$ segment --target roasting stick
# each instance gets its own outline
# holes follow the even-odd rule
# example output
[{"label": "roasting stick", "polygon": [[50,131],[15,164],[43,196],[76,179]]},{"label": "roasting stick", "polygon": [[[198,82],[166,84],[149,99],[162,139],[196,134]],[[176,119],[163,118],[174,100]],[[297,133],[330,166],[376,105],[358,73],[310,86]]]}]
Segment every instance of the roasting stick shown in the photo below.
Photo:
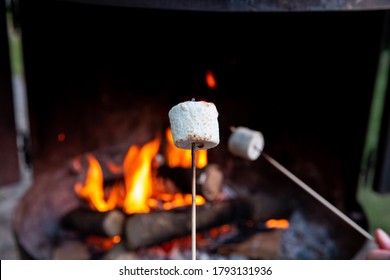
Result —
[{"label": "roasting stick", "polygon": [[196,143],[192,143],[191,156],[192,154],[192,260],[196,260],[196,157],[195,149],[196,147]]},{"label": "roasting stick", "polygon": [[271,157],[265,153],[262,153],[263,157],[271,164],[294,182],[308,193],[311,195],[337,215],[354,228],[369,240],[373,240],[374,239],[372,235],[366,231],[351,219],[338,209],[329,202],[323,197],[298,178],[292,173],[284,167]]},{"label": "roasting stick", "polygon": [[266,153],[262,153],[264,146],[264,139],[262,134],[258,131],[252,130],[245,127],[236,127],[238,128],[231,127],[232,134],[231,135],[228,142],[228,149],[235,155],[246,159],[253,160],[257,159],[262,154],[265,159],[272,165],[304,190],[315,198],[334,213],[346,222],[369,240],[374,240],[373,236],[362,228],[356,223],[324,198],[284,167]]},{"label": "roasting stick", "polygon": [[218,116],[218,111],[213,103],[201,101],[196,101],[193,99],[190,101],[182,102],[171,108],[168,114],[169,116],[174,144],[179,148],[191,150],[192,162],[192,217],[191,221],[192,245],[192,259],[196,261],[196,170],[195,151],[213,148],[219,144],[219,125],[217,120]]}]

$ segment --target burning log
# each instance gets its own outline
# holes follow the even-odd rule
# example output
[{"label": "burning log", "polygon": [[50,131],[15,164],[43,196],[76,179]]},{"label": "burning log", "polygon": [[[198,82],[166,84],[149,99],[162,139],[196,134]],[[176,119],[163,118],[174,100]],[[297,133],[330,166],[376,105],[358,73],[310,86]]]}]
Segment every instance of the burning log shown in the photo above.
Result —
[{"label": "burning log", "polygon": [[[196,193],[202,196],[208,201],[214,201],[220,198],[223,192],[223,186],[224,176],[222,171],[220,167],[216,164],[210,164],[196,173],[198,174],[196,190],[198,192]],[[163,165],[158,168],[157,176],[165,180],[167,184],[172,184],[175,190],[182,193],[191,193],[192,170],[189,168],[175,167],[171,168],[166,165]]]},{"label": "burning log", "polygon": [[105,212],[100,212],[92,210],[85,208],[80,207],[71,211],[65,215],[62,219],[62,223],[63,227],[67,229],[76,231],[84,235],[94,235],[106,237],[111,237],[123,234],[123,227],[125,220],[125,214],[122,212],[116,209]]},{"label": "burning log", "polygon": [[[189,207],[175,209],[168,211],[135,214],[128,217],[125,223],[124,232],[127,250],[136,250],[145,246],[149,246],[172,240],[176,238],[183,237],[190,234],[192,229],[191,222],[191,210]],[[209,203],[197,207],[197,217],[196,226],[197,230],[202,231],[225,224],[232,223],[238,223],[242,221],[246,221],[251,215],[251,210],[247,208],[247,203],[241,200],[226,200],[224,201]]]},{"label": "burning log", "polygon": [[112,147],[77,156],[70,162],[69,167],[70,171],[76,175],[82,177],[84,177],[87,172],[89,165],[87,157],[91,155],[96,158],[99,163],[102,170],[103,174],[104,183],[108,185],[120,180],[123,180],[123,169],[122,165],[124,156],[126,155],[126,151],[129,149],[129,145],[120,145]]}]

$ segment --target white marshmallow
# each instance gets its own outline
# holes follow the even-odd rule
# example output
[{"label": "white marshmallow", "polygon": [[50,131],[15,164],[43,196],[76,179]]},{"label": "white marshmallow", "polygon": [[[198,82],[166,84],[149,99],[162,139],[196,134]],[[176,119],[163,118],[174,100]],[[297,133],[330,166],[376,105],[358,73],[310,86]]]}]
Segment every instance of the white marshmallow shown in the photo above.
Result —
[{"label": "white marshmallow", "polygon": [[218,112],[214,103],[199,101],[187,101],[178,104],[171,108],[168,114],[169,116],[174,143],[179,148],[191,150],[192,148],[192,143],[195,143],[195,149],[200,150],[209,149],[219,145],[219,137]]},{"label": "white marshmallow", "polygon": [[256,160],[260,155],[263,150],[264,146],[264,138],[262,134],[258,131],[252,130],[245,127],[236,127],[233,131],[229,138],[228,143],[228,147],[230,152],[234,155],[250,160]]}]

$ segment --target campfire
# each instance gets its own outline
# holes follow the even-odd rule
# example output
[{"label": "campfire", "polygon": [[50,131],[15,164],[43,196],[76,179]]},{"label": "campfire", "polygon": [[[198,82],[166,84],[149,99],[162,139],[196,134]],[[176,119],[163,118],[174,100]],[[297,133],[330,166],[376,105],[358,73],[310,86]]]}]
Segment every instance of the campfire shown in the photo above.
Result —
[{"label": "campfire", "polygon": [[[100,212],[104,212],[120,207],[125,214],[142,213],[146,213],[159,208],[166,210],[176,207],[191,204],[191,199],[188,194],[175,193],[174,190],[170,190],[169,182],[164,183],[161,177],[158,181],[157,172],[163,163],[158,160],[158,151],[161,140],[157,138],[141,147],[131,145],[124,158],[123,164],[118,166],[113,162],[101,163],[106,165],[106,169],[109,173],[108,177],[113,181],[110,187],[105,187],[105,181],[103,171],[101,165],[97,159],[91,154],[86,155],[87,166],[87,170],[83,170],[80,157],[72,162],[76,172],[85,172],[86,176],[85,181],[76,183],[75,188],[76,193],[82,198],[89,202],[92,209]],[[170,156],[166,159],[161,157],[166,163],[168,167],[179,167],[188,168],[188,164],[191,164],[191,155],[174,147],[172,141],[169,141],[166,154]],[[204,167],[208,154],[199,152],[197,168]],[[204,199],[199,195],[196,202],[199,205],[204,203]],[[115,177],[121,178],[124,180],[114,180]],[[167,136],[171,132],[167,130]]]},{"label": "campfire", "polygon": [[[170,254],[172,249],[180,245],[184,251],[183,256],[189,251],[191,224],[189,223],[191,215],[190,207],[191,201],[190,185],[191,179],[191,151],[177,148],[173,143],[171,130],[167,128],[164,137],[157,136],[143,146],[131,145],[124,154],[122,164],[118,165],[110,159],[98,160],[99,154],[88,153],[73,159],[70,168],[76,179],[73,189],[80,201],[78,206],[66,212],[60,219],[59,225],[69,240],[58,240],[59,246],[53,245],[52,257],[61,259],[70,257],[83,258],[86,251],[90,252],[86,258],[94,258],[110,251],[119,244],[129,251],[140,250],[158,245],[163,248],[172,247],[166,254]],[[197,224],[199,243],[201,247],[221,236],[234,234],[238,227],[252,228],[255,224],[251,223],[251,211],[246,204],[250,199],[237,198],[235,193],[227,186],[221,167],[216,164],[208,164],[207,150],[198,150],[196,154],[196,167],[199,171],[196,200],[198,215]],[[281,228],[288,228],[288,220],[270,219],[264,223],[264,229]],[[81,243],[78,250],[74,250],[76,236]]]},{"label": "campfire", "polygon": [[[191,187],[191,151],[180,149],[174,146],[170,128],[166,128],[163,134],[158,134],[142,145],[135,144],[113,149],[100,150],[75,157],[66,166],[41,176],[20,203],[16,216],[15,227],[21,247],[31,258],[46,259],[94,259],[98,258],[113,259],[129,258],[134,259],[188,259],[191,251]],[[197,184],[196,189],[197,221],[197,254],[199,258],[230,258],[265,259],[296,258],[300,253],[305,258],[330,258],[338,246],[328,227],[335,219],[308,221],[308,215],[298,201],[285,194],[275,196],[261,190],[254,191],[233,181],[224,167],[218,163],[209,161],[208,150],[198,150],[196,154]],[[308,238],[307,244],[319,251],[304,250],[299,252],[301,238]],[[234,157],[235,161],[256,166],[270,172],[263,161],[249,163]],[[316,241],[326,245],[319,250]]]},{"label": "campfire", "polygon": [[[88,220],[94,210],[96,217],[100,213],[107,218],[99,220],[98,225],[86,230],[84,224],[90,224],[87,220],[82,218],[82,211],[78,209],[64,218],[65,224],[72,229],[84,231],[89,231],[88,234],[98,234],[103,224],[107,223],[107,230],[102,230],[105,234],[119,241],[121,237],[124,223],[131,224],[130,217],[125,223],[125,217],[134,214],[166,211],[190,205],[192,201],[191,194],[185,190],[185,179],[190,180],[190,173],[186,171],[191,165],[191,152],[176,148],[173,143],[171,129],[166,129],[166,145],[164,153],[160,154],[161,137],[157,137],[153,140],[140,147],[134,145],[125,153],[123,164],[119,166],[110,161],[100,163],[92,154],[87,154],[83,160],[80,156],[72,162],[76,173],[85,174],[84,182],[77,182],[74,188],[76,193],[89,204],[90,210],[86,211]],[[207,170],[202,187],[206,197],[214,198],[219,195],[214,189],[221,191],[222,177],[221,171],[211,166]],[[207,150],[197,151],[197,158],[196,167],[200,169],[207,167]],[[160,229],[155,232],[157,236],[144,241],[149,245],[160,241]],[[202,205],[207,201],[202,195],[196,195],[196,205]],[[176,181],[174,177],[169,175],[175,172],[183,175],[184,182]],[[130,225],[125,227],[131,227],[126,235],[128,241],[134,232]],[[131,245],[135,248],[143,247],[144,243]],[[210,182],[211,177],[218,177],[220,181]],[[102,166],[105,165],[105,169],[108,175],[104,176]],[[146,215],[157,220],[159,216]],[[167,236],[168,241],[179,234],[171,236]],[[113,212],[117,215],[110,215],[106,212]],[[122,213],[121,219],[118,213]]]}]

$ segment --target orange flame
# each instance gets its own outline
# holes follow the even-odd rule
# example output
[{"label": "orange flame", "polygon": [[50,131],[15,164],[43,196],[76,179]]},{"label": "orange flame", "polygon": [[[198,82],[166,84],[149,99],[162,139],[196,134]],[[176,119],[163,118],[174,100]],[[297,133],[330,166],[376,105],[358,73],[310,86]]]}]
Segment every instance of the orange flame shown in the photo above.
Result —
[{"label": "orange flame", "polygon": [[108,161],[107,163],[107,167],[112,174],[121,174],[123,171],[123,166],[121,165],[117,165],[113,162],[112,161]]},{"label": "orange flame", "polygon": [[[88,201],[93,209],[102,212],[108,211],[120,206],[126,214],[137,213],[145,213],[154,208],[160,207],[166,210],[178,207],[192,204],[192,194],[180,194],[158,193],[152,192],[156,189],[153,171],[153,161],[157,154],[161,143],[161,139],[157,138],[140,147],[132,145],[125,156],[122,166],[118,166],[111,162],[107,162],[107,166],[110,171],[115,174],[120,174],[123,170],[124,182],[119,182],[110,187],[105,187],[102,169],[97,159],[91,154],[86,155],[89,165],[86,176],[85,183],[75,183],[75,192],[82,198]],[[166,134],[167,139],[166,160],[170,167],[181,167],[186,168],[192,165],[191,151],[180,149],[174,145],[171,129],[167,129]],[[196,152],[196,164],[199,169],[207,165],[207,150],[201,150]],[[206,201],[202,196],[196,195],[196,205],[203,205]],[[73,162],[75,167],[81,168],[79,160]]]},{"label": "orange flame", "polygon": [[121,241],[121,237],[119,236],[107,237],[103,237],[91,235],[89,236],[87,236],[85,241],[91,246],[104,251],[110,250],[110,249]]},{"label": "orange flame", "polygon": [[207,86],[211,89],[215,89],[217,86],[217,84],[215,76],[213,72],[209,70],[206,73],[206,82]]},{"label": "orange flame", "polygon": [[268,219],[265,224],[267,228],[272,228],[287,229],[289,227],[289,223],[288,220],[284,219]]},{"label": "orange flame", "polygon": [[[188,168],[192,166],[192,159],[191,150],[180,149],[175,146],[172,134],[171,129],[167,129],[166,132],[167,146],[165,149],[165,154],[167,165],[172,168],[175,167],[179,167]],[[201,168],[205,167],[208,163],[207,150],[197,150],[195,153],[196,167]]]},{"label": "orange flame", "polygon": [[85,184],[77,183],[75,185],[75,191],[80,197],[85,199],[90,202],[90,205],[95,209],[101,212],[104,212],[113,209],[115,206],[115,202],[112,200],[106,201],[105,196],[103,189],[103,173],[99,163],[95,157],[91,154],[87,154],[87,159],[89,163],[89,167],[87,173]]},{"label": "orange flame", "polygon": [[[173,195],[173,199],[164,203],[163,206],[164,209],[167,210],[186,205],[190,205],[192,202],[192,195],[190,194],[182,194],[178,193]],[[205,199],[201,196],[200,195],[196,195],[195,200],[196,205],[201,205],[205,203]]]}]

